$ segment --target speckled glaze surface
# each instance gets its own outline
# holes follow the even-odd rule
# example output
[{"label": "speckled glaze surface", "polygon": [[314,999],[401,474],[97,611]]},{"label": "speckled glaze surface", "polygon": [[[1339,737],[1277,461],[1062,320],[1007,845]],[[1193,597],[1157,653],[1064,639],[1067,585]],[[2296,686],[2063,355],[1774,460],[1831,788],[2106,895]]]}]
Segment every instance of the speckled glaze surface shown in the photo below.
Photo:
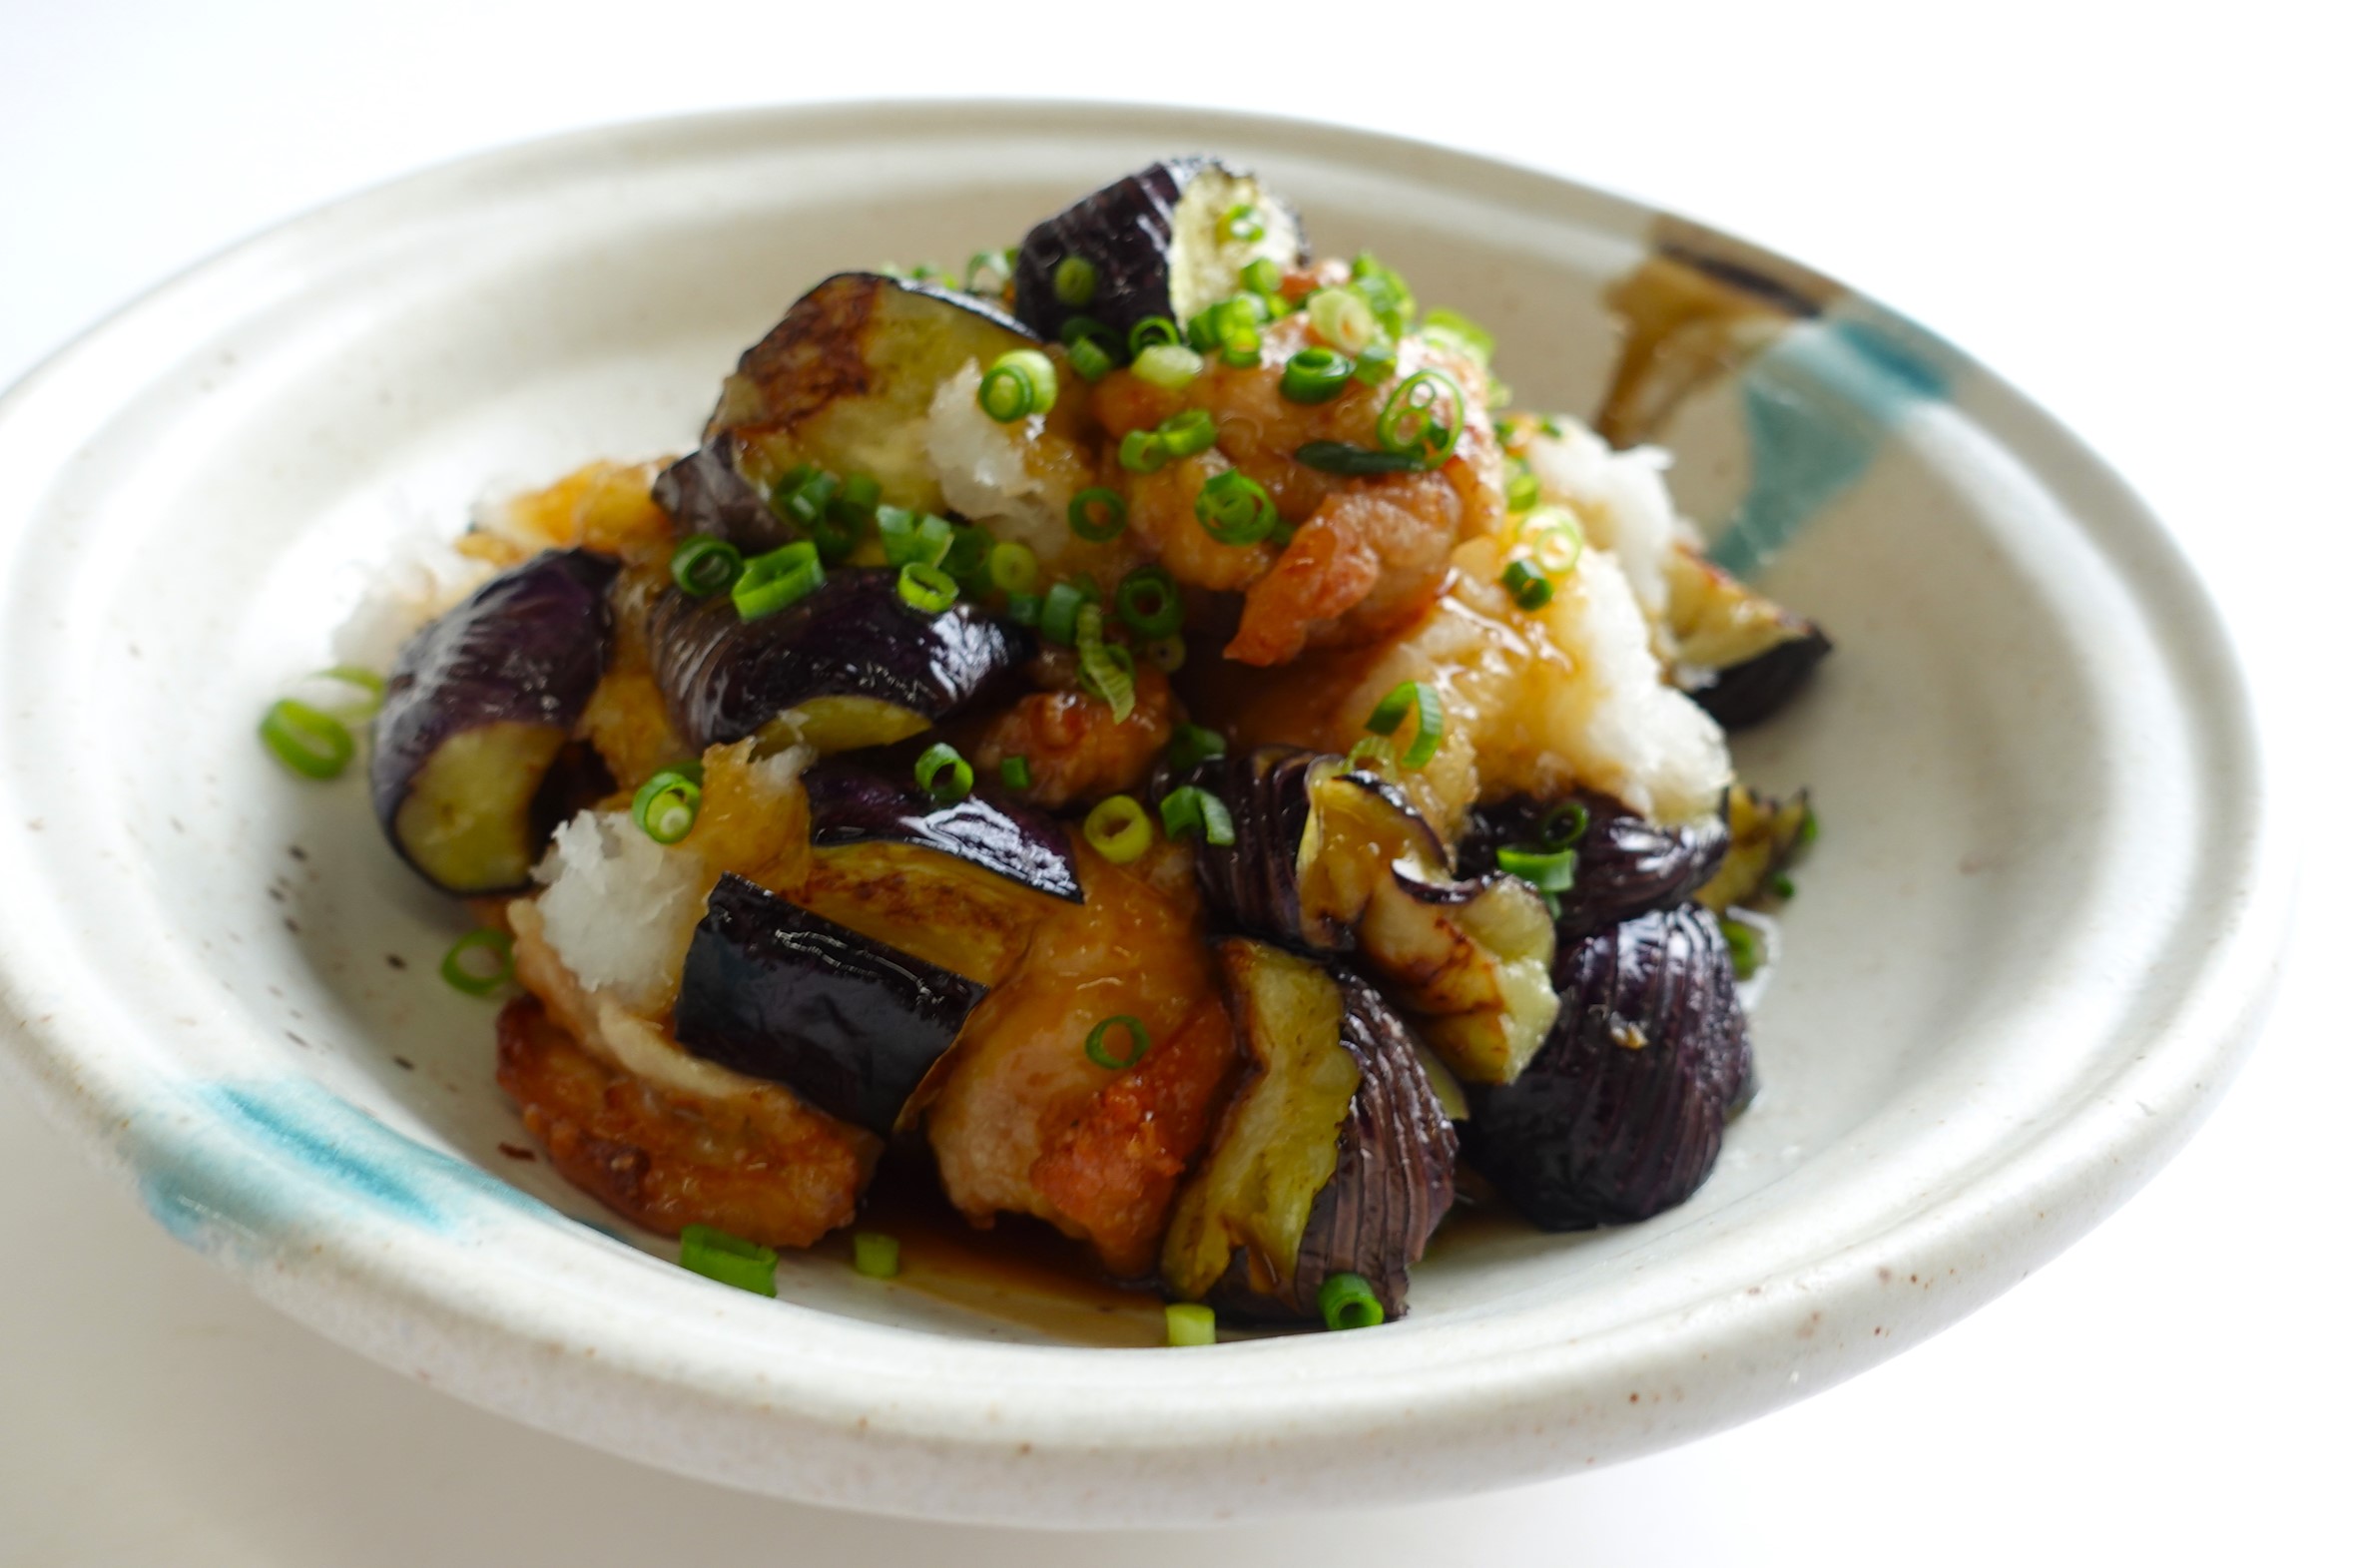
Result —
[{"label": "speckled glaze surface", "polygon": [[2120,1202],[2190,1133],[2254,1031],[2284,927],[2285,879],[2237,665],[2207,601],[2158,526],[2095,458],[2003,383],[1901,317],[1828,284],[1753,357],[1690,393],[1664,427],[1678,498],[1734,561],[1831,628],[1841,649],[1797,708],[1739,743],[1741,767],[1766,787],[1811,784],[1826,831],[1783,925],[1785,964],[1755,1020],[1763,1088],[1696,1201],[1647,1225],[1574,1238],[1479,1230],[1417,1270],[1412,1315],[1374,1330],[1177,1350],[1076,1347],[818,1258],[788,1260],[774,1304],[690,1276],[513,1149],[527,1142],[491,1080],[491,1014],[432,973],[463,917],[424,892],[379,843],[358,778],[311,787],[279,773],[254,742],[253,721],[286,678],[323,663],[328,634],[401,532],[455,532],[474,499],[592,459],[684,450],[733,356],[819,275],[874,261],[960,258],[1155,155],[1209,149],[1262,169],[1334,253],[1371,245],[1418,286],[1492,326],[1522,405],[1591,413],[1615,354],[1603,293],[1676,226],[1635,205],[1477,158],[1324,127],[1153,110],[967,105],[775,112],[619,128],[496,154],[350,200],[250,243],[128,308],[0,400],[0,1028],[23,1083],[140,1191],[157,1220],[317,1330],[465,1398],[646,1461],[749,1488],[864,1509],[1026,1524],[1175,1523],[1473,1490],[1631,1456],[1763,1412],[1919,1341],[2021,1279]]}]

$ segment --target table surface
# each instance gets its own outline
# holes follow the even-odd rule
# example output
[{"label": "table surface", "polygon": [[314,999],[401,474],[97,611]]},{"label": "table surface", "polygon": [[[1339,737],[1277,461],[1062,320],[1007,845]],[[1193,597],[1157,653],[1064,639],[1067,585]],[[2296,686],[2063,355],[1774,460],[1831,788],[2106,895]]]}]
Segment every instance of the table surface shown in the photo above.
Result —
[{"label": "table surface", "polygon": [[[1275,1557],[1383,1563],[1519,1553],[1606,1563],[2107,1561],[2308,1561],[2337,1555],[2348,1358],[2340,1320],[2352,1276],[2331,1178],[2353,1080],[2339,982],[2353,928],[2333,894],[2353,877],[2335,786],[2348,757],[2332,647],[2353,508],[2317,455],[2345,448],[2348,114],[2341,21],[2322,7],[2242,3],[2191,26],[2145,7],[1824,5],[1471,8],[1458,25],[1366,5],[1287,29],[1280,7],[1007,29],[963,8],[899,3],[883,50],[865,6],[813,18],[772,3],[645,6],[414,0],[381,13],[311,4],[0,4],[0,384],[129,296],[234,239],[345,191],[490,145],[619,118],[825,96],[1141,96],[1321,115],[1500,154],[1692,213],[1803,258],[1938,326],[2079,429],[2166,515],[2225,603],[2259,680],[2289,820],[2312,823],[2299,930],[2262,1048],[2190,1149],[2104,1228],[1986,1310],[1885,1367],[1747,1427],[1613,1470],[1461,1502],[1249,1527]],[[970,1564],[1191,1563],[1221,1541],[952,1529],[797,1508],[650,1471],[502,1421],[341,1351],[278,1316],[166,1237],[0,1086],[0,1255],[18,1261],[0,1298],[0,1564],[347,1565],[716,1562],[780,1546],[811,1566],[942,1552]],[[1425,58],[1411,74],[1339,68],[1396,47]],[[1257,70],[1259,52],[1303,62],[1296,73]]]}]

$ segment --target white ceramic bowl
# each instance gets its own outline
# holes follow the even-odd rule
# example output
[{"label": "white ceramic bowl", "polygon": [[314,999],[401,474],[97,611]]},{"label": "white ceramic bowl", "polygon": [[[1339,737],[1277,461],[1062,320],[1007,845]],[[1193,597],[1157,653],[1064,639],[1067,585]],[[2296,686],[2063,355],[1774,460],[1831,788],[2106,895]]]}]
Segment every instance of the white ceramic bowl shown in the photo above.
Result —
[{"label": "white ceramic bowl", "polygon": [[[1794,711],[1740,742],[1742,766],[1767,786],[1812,784],[1826,829],[1787,918],[1785,969],[1755,1020],[1764,1089],[1697,1200],[1648,1224],[1580,1238],[1486,1232],[1418,1270],[1410,1318],[1375,1330],[1166,1351],[1063,1346],[821,1260],[792,1260],[774,1305],[683,1273],[503,1144],[524,1141],[491,1076],[491,1017],[432,973],[460,921],[378,843],[358,778],[312,787],[282,775],[254,742],[255,719],[285,678],[322,663],[328,634],[401,531],[453,532],[485,489],[548,478],[589,457],[683,450],[737,352],[822,273],[882,259],[961,258],[1155,155],[1209,148],[1258,167],[1298,202],[1327,252],[1373,246],[1433,301],[1460,303],[1495,329],[1523,405],[1590,411],[1613,351],[1599,289],[1643,257],[1656,215],[1555,179],[1433,148],[1308,125],[1152,110],[961,105],[763,113],[621,128],[493,154],[339,204],[246,245],[127,308],[0,403],[0,885],[7,888],[0,996],[13,1056],[52,1113],[142,1190],[157,1219],[320,1332],[469,1399],[597,1445],[740,1486],[875,1510],[1027,1523],[1188,1521],[1495,1486],[1651,1450],[1775,1407],[1918,1341],[2015,1283],[2116,1205],[2183,1140],[2225,1081],[2265,999],[2285,908],[2244,690],[2215,614],[2159,527],[2093,456],[1999,380],[1870,301],[1842,296],[1806,343],[1691,401],[1670,430],[1680,500],[1709,523],[1771,479],[1782,521],[1806,523],[1769,585],[1835,631],[1840,651]],[[1854,344],[1899,345],[1897,379]]]}]

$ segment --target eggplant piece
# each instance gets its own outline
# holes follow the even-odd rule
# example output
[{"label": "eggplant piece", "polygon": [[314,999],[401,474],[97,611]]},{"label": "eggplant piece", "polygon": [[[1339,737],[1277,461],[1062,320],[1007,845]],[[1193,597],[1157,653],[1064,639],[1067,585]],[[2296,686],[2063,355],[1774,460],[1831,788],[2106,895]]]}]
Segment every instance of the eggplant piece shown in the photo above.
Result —
[{"label": "eggplant piece", "polygon": [[[1587,828],[1573,846],[1577,854],[1574,884],[1555,896],[1560,909],[1555,923],[1562,939],[1579,936],[1651,910],[1684,902],[1719,869],[1731,838],[1723,821],[1712,816],[1678,828],[1661,827],[1612,797],[1582,790],[1572,797],[1587,813]],[[1506,846],[1536,844],[1553,804],[1516,796],[1474,808],[1469,828],[1457,851],[1460,873],[1468,877],[1496,871],[1495,851]]]},{"label": "eggplant piece", "polygon": [[1393,990],[1440,1058],[1466,1081],[1508,1082],[1541,1043],[1558,1007],[1547,977],[1555,949],[1550,916],[1537,891],[1519,878],[1495,874],[1463,881],[1450,873],[1445,845],[1397,787],[1373,773],[1350,771],[1342,758],[1283,746],[1202,763],[1186,779],[1225,800],[1236,830],[1232,846],[1197,848],[1196,875],[1213,918],[1221,926],[1319,952],[1355,952]]},{"label": "eggplant piece", "polygon": [[812,844],[819,850],[870,842],[900,843],[938,852],[1049,896],[1074,903],[1085,902],[1066,829],[1049,814],[1018,800],[995,801],[974,794],[950,805],[938,805],[907,780],[888,778],[867,770],[829,763],[810,770],[802,779],[809,801]]},{"label": "eggplant piece", "polygon": [[543,784],[570,778],[557,765],[607,663],[614,625],[607,595],[619,563],[588,551],[546,552],[498,575],[409,640],[394,663],[373,729],[370,783],[375,813],[393,848],[419,873],[444,891],[471,897],[522,889],[557,818],[538,804]]},{"label": "eggplant piece", "polygon": [[[1036,339],[1014,319],[960,290],[855,271],[831,276],[806,293],[764,338],[744,353],[705,429],[703,449],[664,472],[655,492],[682,532],[713,531],[750,550],[783,539],[743,508],[743,492],[726,481],[730,471],[758,498],[767,496],[787,472],[805,461],[840,475],[867,474],[878,482],[883,502],[920,511],[942,511],[942,496],[925,449],[926,414],[936,389],[970,361],[986,366],[1008,350],[1036,346]],[[750,542],[731,531],[739,526],[758,534]]]},{"label": "eggplant piece", "polygon": [[1390,1317],[1406,1311],[1407,1275],[1453,1202],[1457,1134],[1421,1066],[1413,1033],[1373,987],[1355,975],[1258,941],[1232,937],[1215,948],[1232,1013],[1247,1059],[1244,1081],[1224,1110],[1208,1157],[1179,1195],[1163,1250],[1163,1280],[1178,1298],[1207,1301],[1240,1316],[1281,1320],[1318,1318],[1317,1293],[1332,1274],[1364,1276]]},{"label": "eggplant piece", "polygon": [[894,743],[1017,685],[1016,670],[1033,655],[1033,640],[1026,631],[961,601],[934,615],[905,603],[888,569],[834,570],[815,592],[777,613],[746,623],[726,595],[697,600],[673,588],[664,592],[649,612],[647,630],[653,676],[676,731],[696,751],[753,736],[791,714],[803,740],[827,752]]},{"label": "eggplant piece", "polygon": [[1638,916],[1564,947],[1554,971],[1563,1006],[1552,1035],[1516,1081],[1504,1087],[1473,1087],[1465,1158],[1534,1224],[1553,1232],[1644,1220],[1690,1198],[1719,1157],[1726,1114],[1745,1095],[1752,1068],[1751,1048],[1728,950],[1713,915],[1693,903]]},{"label": "eggplant piece", "polygon": [[786,1085],[805,1101],[838,1118],[887,1137],[916,1085],[947,1050],[986,987],[825,919],[733,873],[722,874],[688,948],[673,1033],[692,1054],[750,1076]]},{"label": "eggplant piece", "polygon": [[1694,894],[1696,900],[1721,917],[1728,908],[1753,902],[1772,877],[1790,863],[1807,838],[1812,814],[1808,791],[1801,789],[1780,800],[1763,796],[1745,784],[1735,783],[1727,793],[1724,813],[1731,843],[1720,870]]},{"label": "eggplant piece", "polygon": [[[1254,176],[1205,157],[1165,160],[1102,189],[1033,228],[1020,247],[1014,273],[1014,310],[1021,321],[1045,337],[1056,338],[1072,315],[1089,317],[1111,328],[1123,349],[1132,326],[1149,316],[1166,317],[1182,328],[1200,310],[1241,290],[1240,273],[1253,260],[1268,259],[1287,271],[1306,262],[1309,248],[1295,210],[1263,190]],[[1094,288],[1084,303],[1066,303],[1055,287],[1061,263],[1075,257],[1094,267]],[[1228,237],[1222,222],[1235,208],[1252,208],[1262,231],[1255,239]]]},{"label": "eggplant piece", "polygon": [[747,556],[770,552],[792,541],[793,533],[763,495],[743,474],[736,463],[737,441],[732,432],[720,432],[657,476],[651,488],[652,499],[669,515],[677,538],[704,534],[730,542]]},{"label": "eggplant piece", "polygon": [[1686,548],[1670,552],[1667,572],[1669,591],[1668,623],[1678,645],[1674,671],[1676,685],[1727,730],[1743,728],[1770,718],[1794,698],[1834,646],[1817,625],[1787,610]]}]

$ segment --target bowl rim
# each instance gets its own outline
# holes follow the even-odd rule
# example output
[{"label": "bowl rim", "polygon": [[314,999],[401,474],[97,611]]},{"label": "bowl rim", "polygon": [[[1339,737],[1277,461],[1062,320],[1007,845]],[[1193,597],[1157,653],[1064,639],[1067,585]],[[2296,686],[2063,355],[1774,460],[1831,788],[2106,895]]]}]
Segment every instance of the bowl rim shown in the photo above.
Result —
[{"label": "bowl rim", "polygon": [[[708,1301],[681,1282],[652,1282],[635,1306],[534,1270],[531,1247],[499,1260],[417,1231],[313,1208],[325,1260],[305,1273],[223,1254],[266,1298],[333,1337],[483,1404],[653,1462],[754,1488],[882,1511],[1040,1523],[991,1501],[991,1487],[1053,1464],[1086,1490],[1062,1522],[1180,1522],[1205,1517],[1212,1482],[1235,1487],[1225,1512],[1258,1512],[1378,1489],[1395,1498],[1506,1483],[1677,1442],[1825,1387],[1940,1329],[2018,1282],[2116,1207],[2175,1151],[2209,1111],[2257,1033],[2286,934],[2292,877],[2245,671],[2220,616],[2174,538],[2098,455],[1996,373],[1970,360],[1985,393],[1974,410],[2043,483],[2083,503],[2068,508],[2092,547],[2162,620],[2215,762],[2207,777],[2245,832],[2214,852],[2230,897],[2167,933],[2189,980],[2145,1030],[2140,1056],[2086,1090],[2052,1125],[2006,1141],[1968,1184],[1932,1202],[1895,1206],[1730,1297],[1554,1343],[1475,1316],[1387,1333],[1224,1345],[1199,1357],[968,1343],[910,1351],[907,1331],[827,1313]],[[1524,165],[1388,134],[1277,116],[1154,105],[986,99],[799,105],[625,121],[483,151],[328,202],[200,261],[98,322],[0,395],[0,476],[106,416],[110,372],[151,355],[150,331],[212,319],[256,286],[297,289],[304,256],[328,257],[406,210],[479,202],[500,186],[565,175],[614,157],[654,165],[756,144],[972,133],[1076,134],[1112,121],[1122,133],[1257,148],[1452,182],[1491,203],[1519,194],[1639,240],[1661,211]],[[51,1118],[125,1178],[198,1155],[210,1134],[200,1121],[139,1115],[133,1047],[62,1005],[43,1012],[45,943],[13,924],[0,937],[0,1016],[13,1062]],[[1603,1371],[1613,1387],[1666,1387],[1694,1356],[1719,1358],[1712,1385],[1639,1420],[1586,1397]],[[1364,1436],[1406,1424],[1450,1461],[1369,1463]],[[0,884],[36,875],[16,820],[0,821]],[[796,1358],[747,1380],[744,1347],[772,1344],[786,1322]],[[563,1374],[534,1381],[497,1372],[518,1355],[566,1362]],[[1253,1467],[1288,1468],[1298,1483],[1287,1495],[1239,1483]],[[1927,1272],[1936,1286],[1892,1311],[1890,1285]],[[909,1470],[940,1477],[933,1495],[904,1496]],[[1155,1496],[1127,1483],[1154,1474],[1177,1481]],[[21,510],[0,518],[0,547],[23,525]],[[348,1307],[354,1294],[391,1308],[374,1316]],[[690,1306],[703,1331],[676,1332]],[[1759,1350],[1805,1342],[1802,1358]],[[716,1453],[723,1435],[754,1451]]]}]

